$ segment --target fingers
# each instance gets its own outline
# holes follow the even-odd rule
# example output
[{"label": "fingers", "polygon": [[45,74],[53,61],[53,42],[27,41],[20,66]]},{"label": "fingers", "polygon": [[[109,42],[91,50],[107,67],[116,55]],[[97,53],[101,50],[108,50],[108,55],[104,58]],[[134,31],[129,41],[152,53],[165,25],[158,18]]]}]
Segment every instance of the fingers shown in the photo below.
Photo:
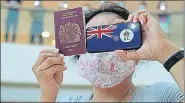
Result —
[{"label": "fingers", "polygon": [[[158,23],[152,15],[148,13],[144,13],[140,15],[139,18],[140,21],[143,27],[142,28],[143,31],[147,31],[152,25],[158,25]],[[150,21],[150,23],[146,23],[149,22]],[[151,22],[152,22],[152,23],[151,24]]]},{"label": "fingers", "polygon": [[43,49],[40,53],[40,54],[37,60],[36,61],[35,65],[37,66],[41,64],[46,58],[54,56],[55,57],[56,57],[60,54],[57,53],[59,53],[59,49]]},{"label": "fingers", "polygon": [[59,86],[61,84],[63,77],[63,71],[59,71],[55,73],[54,76],[55,80]]},{"label": "fingers", "polygon": [[63,72],[64,71],[67,69],[63,67],[65,66],[61,65],[53,65],[51,66],[47,69],[43,71],[37,72],[36,71],[36,75],[40,77],[41,78],[45,79],[48,78],[48,79],[51,78],[49,79],[54,78],[56,80],[57,84],[60,84],[62,82],[62,78]]},{"label": "fingers", "polygon": [[122,20],[124,19],[119,19],[115,20],[116,25],[117,23],[130,22],[136,22],[140,21],[142,25],[145,25],[147,22],[151,17],[147,11],[148,10],[139,10],[135,12],[131,14],[130,14],[127,20],[128,21]]},{"label": "fingers", "polygon": [[134,50],[127,51],[123,50],[116,50],[115,53],[116,54],[120,56],[123,60],[136,60],[136,64],[139,59],[139,55],[136,54],[138,53]]},{"label": "fingers", "polygon": [[135,12],[131,14],[130,14],[127,20],[127,22],[138,22],[139,21],[139,17],[142,13],[146,13],[148,11],[146,10],[139,10]]},{"label": "fingers", "polygon": [[67,69],[63,66],[65,65],[61,65],[55,64],[57,65],[53,65],[51,66],[46,70],[42,72],[48,72],[46,73],[52,75],[58,72],[60,72],[60,73],[66,70]]},{"label": "fingers", "polygon": [[127,53],[123,50],[115,50],[114,52],[115,54],[120,56],[123,60],[125,60],[126,54]]},{"label": "fingers", "polygon": [[63,62],[64,56],[63,54],[59,54],[58,56]]},{"label": "fingers", "polygon": [[139,20],[139,16],[142,14],[148,12],[145,10],[139,10],[137,11],[136,12],[134,16],[133,21],[134,22],[138,22]]},{"label": "fingers", "polygon": [[42,64],[38,66],[37,71],[41,71],[45,70],[51,66],[54,65],[64,65],[63,59],[62,61],[61,58],[57,57],[49,57],[45,59]]},{"label": "fingers", "polygon": [[130,14],[126,22],[132,22],[134,17],[134,13]]},{"label": "fingers", "polygon": [[141,60],[135,60],[136,65],[138,65],[140,61]]},{"label": "fingers", "polygon": [[49,57],[58,57],[59,55],[60,54],[50,53],[41,53],[38,58],[35,64],[36,66],[41,65],[44,60]]},{"label": "fingers", "polygon": [[42,52],[40,53],[59,53],[59,49],[44,49],[40,51]]},{"label": "fingers", "polygon": [[[63,71],[57,71],[54,75],[54,77],[58,85],[60,85],[62,81],[63,77]],[[64,69],[62,70],[66,70],[68,68],[64,67],[63,66]]]},{"label": "fingers", "polygon": [[140,13],[138,12],[137,11],[133,17],[133,22],[138,22],[139,21],[139,17]]},{"label": "fingers", "polygon": [[143,26],[144,25],[147,23],[147,19],[148,13],[144,13],[139,16],[139,20]]}]

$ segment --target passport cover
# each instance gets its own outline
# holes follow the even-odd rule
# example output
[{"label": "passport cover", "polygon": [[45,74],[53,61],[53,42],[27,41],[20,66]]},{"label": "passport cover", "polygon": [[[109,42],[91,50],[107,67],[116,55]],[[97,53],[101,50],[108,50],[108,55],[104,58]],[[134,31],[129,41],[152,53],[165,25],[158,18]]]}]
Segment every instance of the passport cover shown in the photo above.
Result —
[{"label": "passport cover", "polygon": [[101,52],[105,52],[117,50],[127,50],[138,49],[140,48],[142,44],[141,31],[141,26],[139,22],[133,23],[134,22],[130,22],[126,23],[109,25],[98,26],[90,27],[86,29],[86,33],[87,37],[86,36],[87,42],[87,52],[92,53]]},{"label": "passport cover", "polygon": [[84,30],[85,25],[83,12],[81,7],[77,8],[71,9],[55,12],[54,14],[55,32],[55,38],[56,48],[58,48],[60,52],[61,53],[65,56],[75,55],[78,54],[82,54],[86,52],[85,34],[85,28]]}]

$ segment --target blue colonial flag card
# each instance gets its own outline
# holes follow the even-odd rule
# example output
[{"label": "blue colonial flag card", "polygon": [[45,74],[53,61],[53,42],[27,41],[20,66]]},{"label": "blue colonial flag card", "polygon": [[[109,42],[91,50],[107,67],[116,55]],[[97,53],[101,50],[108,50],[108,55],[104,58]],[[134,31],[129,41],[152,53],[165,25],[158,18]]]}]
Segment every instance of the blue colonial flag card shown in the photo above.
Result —
[{"label": "blue colonial flag card", "polygon": [[112,51],[117,50],[127,50],[138,49],[141,47],[142,43],[142,35],[141,24],[138,22],[128,22],[126,23],[125,23],[109,25],[96,26],[90,27],[86,29],[86,46],[87,52],[91,53],[104,52]]}]

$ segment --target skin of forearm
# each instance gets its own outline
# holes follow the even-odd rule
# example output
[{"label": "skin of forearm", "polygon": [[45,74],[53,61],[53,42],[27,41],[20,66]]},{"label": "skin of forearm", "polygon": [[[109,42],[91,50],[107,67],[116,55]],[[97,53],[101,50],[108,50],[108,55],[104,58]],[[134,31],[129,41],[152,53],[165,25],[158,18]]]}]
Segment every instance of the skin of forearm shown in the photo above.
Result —
[{"label": "skin of forearm", "polygon": [[173,66],[170,70],[170,72],[173,77],[179,86],[182,92],[184,93],[184,58],[182,59]]}]

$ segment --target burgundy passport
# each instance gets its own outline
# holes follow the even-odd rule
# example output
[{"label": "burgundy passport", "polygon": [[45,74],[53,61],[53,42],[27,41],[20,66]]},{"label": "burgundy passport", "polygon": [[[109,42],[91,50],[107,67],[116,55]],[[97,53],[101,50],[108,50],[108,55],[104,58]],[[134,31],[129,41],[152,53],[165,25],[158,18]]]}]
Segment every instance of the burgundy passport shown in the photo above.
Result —
[{"label": "burgundy passport", "polygon": [[65,56],[67,56],[79,54],[84,54],[86,51],[85,34],[85,25],[83,12],[81,7],[77,8],[71,9],[55,12],[54,14],[55,32],[55,40],[56,48],[58,48],[60,52],[61,53]]}]

